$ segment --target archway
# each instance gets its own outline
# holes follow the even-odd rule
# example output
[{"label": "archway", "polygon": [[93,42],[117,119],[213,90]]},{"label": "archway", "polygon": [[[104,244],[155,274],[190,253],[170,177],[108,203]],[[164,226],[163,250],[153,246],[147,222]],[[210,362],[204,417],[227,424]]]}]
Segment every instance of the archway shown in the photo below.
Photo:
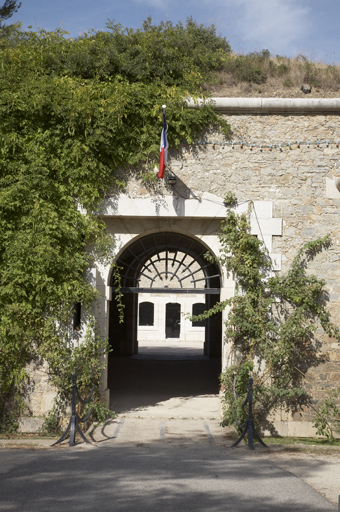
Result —
[{"label": "archway", "polygon": [[[116,263],[120,271],[124,308],[124,323],[120,324],[114,297],[115,290],[112,276],[110,284],[113,288],[113,299],[110,304],[109,337],[113,352],[117,355],[133,355],[138,353],[138,323],[141,331],[152,337],[184,337],[197,336],[198,330],[203,331],[204,339],[204,354],[210,357],[219,357],[221,353],[222,320],[220,315],[216,315],[205,321],[205,325],[192,323],[193,332],[189,333],[183,317],[179,312],[183,311],[192,314],[194,310],[201,311],[210,308],[220,300],[221,274],[217,264],[206,260],[207,248],[198,239],[174,232],[153,233],[137,239],[124,249]],[[146,319],[152,318],[152,326]],[[169,296],[176,300],[167,300]]]},{"label": "archway", "polygon": [[[221,370],[222,330],[222,322],[221,315],[215,315],[204,322],[193,323],[183,318],[182,312],[199,314],[220,300],[221,274],[217,265],[208,261],[205,257],[208,248],[198,239],[174,232],[162,232],[150,234],[135,240],[123,249],[116,263],[120,271],[124,307],[124,323],[120,324],[114,298],[114,278],[110,283],[113,289],[113,299],[110,304],[109,337],[113,352],[110,358],[108,368],[108,382],[111,399],[111,407],[117,412],[125,412],[154,405],[176,397],[186,403],[187,398],[202,396],[217,396],[219,385],[218,377]],[[145,357],[138,353],[138,328],[140,340],[144,334],[164,337],[163,347],[178,341],[180,356]],[[194,331],[203,333],[204,353],[188,357],[181,340],[188,340]],[[189,322],[191,329],[187,328]]]}]

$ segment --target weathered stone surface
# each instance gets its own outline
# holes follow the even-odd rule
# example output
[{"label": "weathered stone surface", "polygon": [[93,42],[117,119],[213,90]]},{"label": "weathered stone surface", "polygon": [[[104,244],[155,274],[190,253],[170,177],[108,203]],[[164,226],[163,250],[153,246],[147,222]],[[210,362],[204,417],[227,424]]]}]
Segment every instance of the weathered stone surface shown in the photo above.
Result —
[{"label": "weathered stone surface", "polygon": [[42,427],[44,422],[44,418],[42,417],[24,417],[24,416],[19,419],[18,426],[18,428],[19,432],[28,433],[34,433],[39,431]]},{"label": "weathered stone surface", "polygon": [[[48,368],[46,362],[36,361],[32,361],[26,369],[29,377],[26,387],[26,395],[25,402],[26,408],[25,415],[19,424],[19,429],[24,432],[33,432],[35,427],[34,426],[39,424],[39,428],[41,427],[43,420],[43,416],[52,408],[54,399],[56,395],[56,388],[51,385],[50,378],[48,374]],[[35,421],[33,417],[41,418]]]},{"label": "weathered stone surface", "polygon": [[[334,322],[339,326],[340,310],[340,289],[334,289],[334,283],[340,282],[339,249],[340,193],[335,184],[335,180],[340,174],[340,149],[334,144],[311,145],[309,149],[301,144],[299,149],[293,141],[307,141],[311,143],[320,140],[337,140],[339,116],[262,116],[225,116],[231,124],[232,128],[238,139],[256,145],[277,144],[291,142],[293,149],[284,148],[282,152],[278,149],[242,149],[236,143],[233,150],[225,151],[216,146],[215,151],[223,152],[224,182],[218,181],[219,196],[223,196],[229,190],[235,193],[240,200],[273,200],[274,216],[283,217],[283,229],[282,236],[273,236],[273,252],[281,253],[283,272],[287,269],[300,246],[307,241],[330,234],[332,238],[332,245],[327,252],[320,255],[310,264],[310,271],[325,280],[330,302],[329,306]],[[338,387],[340,379],[340,347],[330,339],[322,348],[329,361],[335,364],[331,368],[327,362],[319,368],[309,372],[308,381],[311,393],[317,403],[328,395],[329,391]],[[298,435],[310,435],[314,432],[311,426],[315,411],[306,407],[300,411],[300,415],[280,423],[280,431]],[[209,167],[202,164],[209,161],[211,156],[208,149],[201,155],[201,168],[205,167],[205,172],[198,174],[188,165],[184,165],[180,177],[184,182],[187,176],[194,176],[190,181],[195,184],[195,194],[200,195],[200,185],[203,179],[208,191],[216,191],[213,179],[207,185],[206,177]],[[287,426],[293,422],[298,424],[294,427]]]}]

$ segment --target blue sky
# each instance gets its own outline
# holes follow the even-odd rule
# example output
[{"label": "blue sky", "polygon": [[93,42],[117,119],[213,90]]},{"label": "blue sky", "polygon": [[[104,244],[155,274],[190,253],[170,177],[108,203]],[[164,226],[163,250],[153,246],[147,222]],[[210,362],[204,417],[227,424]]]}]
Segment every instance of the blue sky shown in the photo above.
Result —
[{"label": "blue sky", "polygon": [[11,18],[10,22],[22,20],[24,30],[30,25],[35,29],[40,28],[51,30],[60,27],[69,32],[72,37],[76,37],[92,28],[96,30],[105,30],[105,24],[108,19],[113,19],[126,27],[139,28],[147,17],[151,16],[155,24],[167,19],[173,22],[184,21],[191,15],[197,22],[216,25],[218,33],[226,37],[234,51],[244,53],[269,49],[271,53],[293,57],[301,53],[314,60],[321,60],[329,64],[340,64],[340,0],[183,0],[90,0],[22,0],[22,5],[18,12]]}]

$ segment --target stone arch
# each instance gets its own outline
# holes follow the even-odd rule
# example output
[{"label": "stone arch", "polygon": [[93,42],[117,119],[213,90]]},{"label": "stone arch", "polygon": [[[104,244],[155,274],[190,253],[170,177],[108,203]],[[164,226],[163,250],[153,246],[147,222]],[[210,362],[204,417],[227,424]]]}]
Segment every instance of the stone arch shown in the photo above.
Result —
[{"label": "stone arch", "polygon": [[[112,275],[109,284],[112,288],[112,300],[110,304],[109,323],[109,337],[113,352],[117,355],[132,355],[138,353],[137,328],[138,294],[146,293],[153,297],[163,294],[175,294],[179,296],[191,294],[198,296],[204,300],[207,308],[213,306],[220,298],[220,292],[222,285],[222,277],[221,272],[217,264],[208,261],[205,257],[208,248],[202,241],[195,237],[169,230],[169,231],[154,232],[136,237],[120,251],[115,264],[120,268],[121,282],[121,289],[125,311],[125,320],[123,324],[119,324],[114,298],[115,294],[113,277]],[[221,356],[222,319],[220,315],[216,315],[206,322],[204,352],[207,356]]]}]

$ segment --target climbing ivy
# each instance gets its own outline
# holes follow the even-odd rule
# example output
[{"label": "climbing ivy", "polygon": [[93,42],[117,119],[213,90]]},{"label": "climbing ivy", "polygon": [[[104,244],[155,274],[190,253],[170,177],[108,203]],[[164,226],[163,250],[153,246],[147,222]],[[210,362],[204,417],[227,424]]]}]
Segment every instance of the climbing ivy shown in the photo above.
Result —
[{"label": "climbing ivy", "polygon": [[[149,176],[159,156],[159,142],[162,123],[162,104],[167,104],[169,146],[176,146],[184,140],[191,142],[204,127],[215,125],[228,135],[229,125],[216,115],[210,105],[198,110],[186,109],[185,97],[205,94],[201,87],[212,71],[219,68],[230,51],[227,41],[217,35],[214,26],[204,27],[189,19],[185,25],[166,23],[154,26],[149,18],[140,29],[132,30],[110,21],[105,32],[89,32],[76,40],[70,39],[62,30],[30,32],[16,31],[15,37],[3,38],[0,51],[0,309],[0,421],[7,429],[27,377],[25,369],[28,361],[44,359],[49,363],[51,378],[60,391],[62,397],[66,397],[67,386],[64,381],[77,367],[79,380],[90,389],[93,381],[98,384],[100,363],[97,357],[97,370],[93,372],[85,365],[77,365],[76,361],[90,352],[91,342],[96,355],[99,339],[90,328],[88,342],[75,349],[69,328],[75,304],[80,302],[89,312],[97,294],[86,280],[86,270],[92,263],[95,250],[103,258],[111,259],[113,241],[105,233],[105,225],[96,214],[99,203],[108,192],[122,190],[131,175]],[[105,342],[100,349],[107,352]]]},{"label": "climbing ivy", "polygon": [[[322,362],[320,334],[316,332],[319,327],[331,337],[340,340],[339,330],[332,324],[329,311],[326,306],[325,281],[307,272],[307,266],[317,253],[328,247],[331,243],[329,235],[308,243],[299,250],[287,272],[273,275],[271,259],[262,241],[250,232],[249,214],[253,206],[250,202],[248,213],[240,214],[235,213],[236,197],[229,193],[226,198],[227,215],[221,226],[219,237],[221,246],[221,254],[217,261],[234,275],[236,280],[235,296],[214,306],[213,310],[208,311],[196,318],[202,319],[227,308],[228,314],[225,333],[226,341],[230,346],[233,363],[221,376],[221,388],[225,410],[223,425],[233,424],[236,418],[243,418],[240,406],[246,396],[249,376],[254,378],[255,395],[254,399],[256,414],[264,421],[270,411],[283,404],[290,406],[307,399],[307,394],[303,386],[304,376],[309,368]],[[206,256],[209,260],[213,259],[210,254]]]}]

